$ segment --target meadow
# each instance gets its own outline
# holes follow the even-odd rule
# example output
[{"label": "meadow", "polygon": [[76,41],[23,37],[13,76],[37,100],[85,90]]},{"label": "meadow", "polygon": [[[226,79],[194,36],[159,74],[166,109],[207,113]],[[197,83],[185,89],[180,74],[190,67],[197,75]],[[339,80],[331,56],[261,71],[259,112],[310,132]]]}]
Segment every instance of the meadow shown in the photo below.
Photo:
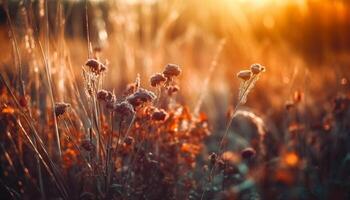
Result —
[{"label": "meadow", "polygon": [[83,199],[139,199],[262,200],[266,199],[297,200],[350,199],[350,2],[341,0],[122,0],[0,0],[0,199]]}]

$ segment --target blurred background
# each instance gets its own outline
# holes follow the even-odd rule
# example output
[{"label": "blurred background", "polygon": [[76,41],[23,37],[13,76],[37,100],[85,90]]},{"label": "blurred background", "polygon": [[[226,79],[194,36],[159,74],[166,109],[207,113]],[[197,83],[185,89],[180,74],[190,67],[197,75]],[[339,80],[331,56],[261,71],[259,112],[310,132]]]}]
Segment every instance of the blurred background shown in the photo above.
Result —
[{"label": "blurred background", "polygon": [[[107,1],[99,0],[81,1],[77,0],[45,1],[18,0],[6,1],[2,0],[0,14],[0,61],[1,69],[16,77],[16,64],[20,60],[26,75],[25,79],[28,84],[34,84],[29,75],[44,69],[39,42],[50,59],[57,100],[69,102],[76,91],[72,86],[72,81],[81,79],[81,67],[89,56],[88,48],[100,51],[100,59],[109,64],[105,84],[106,89],[114,89],[117,95],[122,93],[127,83],[132,82],[139,72],[144,87],[149,88],[149,77],[156,72],[160,72],[166,63],[175,63],[181,65],[183,72],[180,82],[181,91],[177,97],[178,102],[187,104],[192,110],[197,106],[201,93],[205,94],[203,103],[200,110],[208,113],[214,127],[223,127],[225,112],[237,102],[239,81],[236,77],[237,72],[247,68],[254,63],[260,63],[268,69],[248,98],[246,106],[268,119],[278,120],[283,112],[285,102],[291,98],[296,90],[305,96],[305,106],[309,117],[318,116],[331,107],[327,102],[349,85],[350,69],[350,2],[345,0],[190,0],[183,1],[175,0],[123,0]],[[82,81],[76,81],[77,85],[82,89]],[[49,9],[48,15],[44,14],[46,5]],[[15,40],[17,43],[19,52],[16,52]],[[209,80],[208,85],[203,84],[205,80]]]}]

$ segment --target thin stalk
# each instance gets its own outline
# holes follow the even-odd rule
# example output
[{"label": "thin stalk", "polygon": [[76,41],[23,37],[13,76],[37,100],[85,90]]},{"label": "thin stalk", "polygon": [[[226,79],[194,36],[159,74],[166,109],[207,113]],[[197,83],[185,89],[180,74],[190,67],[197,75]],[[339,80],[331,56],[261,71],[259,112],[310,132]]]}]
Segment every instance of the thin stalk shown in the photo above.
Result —
[{"label": "thin stalk", "polygon": [[6,134],[12,145],[16,154],[17,154],[17,157],[23,173],[25,174],[26,180],[27,178],[30,182],[31,185],[32,183],[39,192],[40,192],[38,188],[40,188],[35,184],[37,183],[34,183],[32,178],[28,171],[25,170],[25,166],[23,160],[24,159],[21,159],[20,153],[18,148],[17,147],[15,142],[10,132],[8,131]]},{"label": "thin stalk", "polygon": [[59,155],[59,159],[61,159],[62,154],[60,142],[60,137],[58,129],[56,113],[55,112],[55,104],[53,95],[53,91],[51,83],[52,82],[51,77],[50,67],[49,62],[49,57],[46,57],[44,52],[40,41],[38,41],[39,46],[42,54],[45,66],[46,77],[48,82],[49,92],[50,99],[52,106],[52,111],[54,123],[54,128],[56,139],[57,146]]},{"label": "thin stalk", "polygon": [[[47,159],[50,166],[46,162],[41,154],[38,150],[29,136],[29,134],[27,133],[19,120],[17,120],[17,123],[24,134],[29,141],[34,150],[38,155],[44,166],[47,170],[50,176],[52,175],[53,180],[58,189],[61,193],[61,194],[64,199],[68,199],[67,197],[66,188],[65,190],[63,183],[62,185],[63,180],[58,178],[62,177],[62,176],[57,169],[57,168],[53,162],[50,158],[38,133],[36,129],[33,124],[35,123],[32,118],[28,117],[26,113],[20,105],[16,97],[6,81],[5,80],[1,74],[0,75],[0,80],[2,81],[9,92],[15,104],[18,108],[25,121],[34,134],[34,135],[36,139],[39,144],[39,146]],[[55,172],[56,174],[53,173]]]},{"label": "thin stalk", "polygon": [[[219,157],[222,153],[223,149],[223,145],[224,141],[227,136],[232,123],[234,117],[236,112],[241,104],[243,99],[246,95],[249,90],[250,86],[253,82],[253,81],[257,75],[253,75],[249,80],[248,85],[243,92],[242,96],[239,99],[234,109],[232,114],[229,119],[229,120],[226,125],[224,134],[221,139],[219,145]],[[209,178],[211,179],[216,168],[216,165],[214,165],[210,171]],[[205,187],[204,189],[201,196],[201,200],[203,200],[203,199],[205,195]]]},{"label": "thin stalk", "polygon": [[209,69],[209,73],[208,73],[200,92],[199,97],[196,103],[196,105],[194,111],[194,115],[197,116],[198,116],[198,114],[204,99],[207,92],[208,86],[211,80],[212,75],[217,66],[219,57],[226,42],[226,39],[221,39],[217,49],[211,62]]},{"label": "thin stalk", "polygon": [[[118,153],[119,145],[119,141],[122,135],[123,128],[122,130],[123,117],[121,117],[120,121],[119,119],[118,131],[117,142],[116,147],[113,152],[113,155],[116,155]],[[121,173],[122,175],[122,171],[121,169]]]},{"label": "thin stalk", "polygon": [[[41,196],[41,198],[45,200],[46,198],[45,190],[44,188],[44,184],[42,172],[40,161],[39,157],[37,156],[39,155],[35,155],[36,159],[37,168],[38,172],[39,180],[39,184]],[[35,139],[33,139],[34,143],[34,144],[37,148],[37,143]]]},{"label": "thin stalk", "polygon": [[66,130],[68,131],[66,132],[70,134],[68,135],[69,134],[65,134],[68,140],[73,144],[74,148],[78,151],[78,155],[80,155],[80,156],[86,164],[90,171],[92,171],[92,168],[90,164],[85,158],[83,155],[81,150],[74,140],[72,139],[72,135],[67,123],[66,120],[64,122]]},{"label": "thin stalk", "polygon": [[23,77],[23,72],[21,60],[21,57],[19,49],[17,40],[15,36],[15,35],[11,18],[9,12],[8,8],[7,3],[5,4],[4,2],[4,8],[7,18],[9,24],[9,28],[11,33],[15,48],[15,50],[17,57],[18,65],[18,69],[20,84],[20,92],[23,97],[25,97],[25,93]]},{"label": "thin stalk", "polygon": [[59,183],[57,178],[54,174],[54,172],[49,166],[47,162],[46,162],[41,154],[37,148],[27,132],[25,130],[23,126],[22,126],[20,121],[17,121],[18,124],[25,137],[26,137],[30,144],[32,148],[43,164],[49,174],[49,175],[53,180],[57,188],[60,192],[63,199],[68,199],[67,196],[66,190],[65,190],[63,185],[60,183]]},{"label": "thin stalk", "polygon": [[86,34],[87,40],[88,54],[88,58],[91,58],[91,46],[90,41],[89,26],[88,10],[88,0],[85,0],[85,10],[86,26]]},{"label": "thin stalk", "polygon": [[112,141],[114,128],[113,124],[114,114],[112,111],[110,114],[111,132],[108,136],[107,145],[107,151],[106,164],[105,168],[106,172],[106,178],[105,182],[106,186],[106,195],[108,192],[108,190],[110,182],[110,167],[111,159]]}]

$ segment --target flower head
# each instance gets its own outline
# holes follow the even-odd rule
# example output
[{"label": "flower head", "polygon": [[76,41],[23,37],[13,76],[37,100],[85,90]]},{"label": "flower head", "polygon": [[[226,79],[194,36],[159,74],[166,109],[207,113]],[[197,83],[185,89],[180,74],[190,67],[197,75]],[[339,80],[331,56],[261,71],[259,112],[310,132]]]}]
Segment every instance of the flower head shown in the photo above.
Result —
[{"label": "flower head", "polygon": [[58,117],[64,114],[69,109],[70,105],[71,104],[61,102],[60,103],[56,103],[55,106],[55,113],[57,117]]},{"label": "flower head", "polygon": [[107,101],[107,97],[110,98],[108,96],[110,95],[108,91],[104,90],[99,90],[97,93],[97,99],[101,101]]},{"label": "flower head", "polygon": [[168,115],[166,111],[162,109],[158,110],[155,110],[157,111],[153,112],[152,116],[152,120],[159,121],[164,121],[166,119],[167,115]]},{"label": "flower head", "polygon": [[107,67],[101,62],[95,59],[87,59],[89,60],[85,63],[85,67],[86,65],[90,70],[92,72],[96,74],[97,75],[98,75],[103,72],[106,71]]},{"label": "flower head", "polygon": [[251,65],[251,72],[254,74],[259,74],[260,72],[264,72],[265,71],[265,67],[259,64],[255,64]]},{"label": "flower head", "polygon": [[133,107],[128,101],[124,101],[115,105],[114,111],[122,116],[127,116],[131,115],[135,112]]},{"label": "flower head", "polygon": [[251,78],[252,74],[253,73],[249,70],[243,70],[237,73],[237,77],[243,79],[245,81],[249,80]]},{"label": "flower head", "polygon": [[86,139],[82,141],[81,144],[82,148],[86,150],[86,151],[90,151],[94,150],[95,147],[93,143],[89,140]]},{"label": "flower head", "polygon": [[139,89],[139,90],[127,97],[127,99],[126,99],[134,108],[139,106],[145,103],[148,103],[153,101],[156,97],[156,95],[152,92],[142,88]]},{"label": "flower head", "polygon": [[211,164],[215,164],[218,158],[217,154],[213,152],[209,155],[209,159],[211,163]]},{"label": "flower head", "polygon": [[163,72],[164,76],[168,78],[173,78],[171,77],[177,76],[181,74],[181,70],[179,66],[175,64],[167,64],[164,71]]},{"label": "flower head", "polygon": [[154,74],[150,79],[151,85],[151,86],[155,87],[161,84],[166,81],[166,79],[163,74],[159,73]]},{"label": "flower head", "polygon": [[255,158],[256,152],[253,148],[249,147],[246,148],[241,151],[241,157],[244,159],[252,159],[254,156]]},{"label": "flower head", "polygon": [[134,143],[134,138],[130,136],[128,136],[124,139],[124,143],[127,145],[130,145]]}]

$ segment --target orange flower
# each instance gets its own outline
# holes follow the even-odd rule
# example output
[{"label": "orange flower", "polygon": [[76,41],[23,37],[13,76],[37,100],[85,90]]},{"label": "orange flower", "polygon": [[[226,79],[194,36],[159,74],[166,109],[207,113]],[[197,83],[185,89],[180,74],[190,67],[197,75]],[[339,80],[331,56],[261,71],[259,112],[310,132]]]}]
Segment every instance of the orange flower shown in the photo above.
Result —
[{"label": "orange flower", "polygon": [[278,169],[275,174],[275,178],[276,180],[286,184],[290,184],[289,185],[293,183],[294,181],[294,175],[292,173],[285,169]]},{"label": "orange flower", "polygon": [[76,151],[75,151],[72,149],[67,149],[64,153],[63,155],[63,159],[64,167],[68,168],[73,167],[71,166],[75,163],[77,155]]},{"label": "orange flower", "polygon": [[288,166],[292,167],[296,167],[299,163],[299,159],[298,155],[294,152],[289,152],[291,153],[287,153],[284,157],[283,159],[285,164]]},{"label": "orange flower", "polygon": [[4,108],[3,108],[1,112],[5,114],[13,114],[15,110],[11,107],[6,107]]},{"label": "orange flower", "polygon": [[194,154],[194,155],[198,154],[200,150],[200,146],[198,145],[187,143],[183,143],[181,147],[181,151],[185,153],[187,153]]}]

